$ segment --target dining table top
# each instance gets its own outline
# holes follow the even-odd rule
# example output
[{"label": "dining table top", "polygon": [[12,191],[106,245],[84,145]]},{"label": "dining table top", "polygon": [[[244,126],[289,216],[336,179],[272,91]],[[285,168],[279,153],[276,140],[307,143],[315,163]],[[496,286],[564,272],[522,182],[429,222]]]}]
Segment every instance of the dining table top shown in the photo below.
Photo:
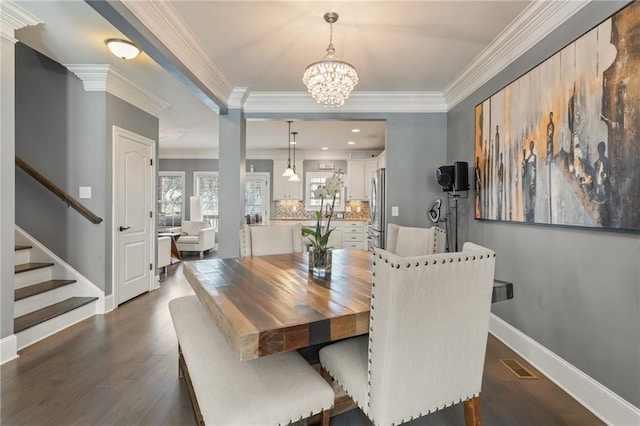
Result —
[{"label": "dining table top", "polygon": [[214,322],[242,361],[368,333],[372,272],[372,253],[364,250],[352,249],[334,249],[333,254],[332,273],[325,278],[312,275],[308,267],[308,253],[299,253],[250,257],[198,260],[185,263],[183,271],[193,289]]}]

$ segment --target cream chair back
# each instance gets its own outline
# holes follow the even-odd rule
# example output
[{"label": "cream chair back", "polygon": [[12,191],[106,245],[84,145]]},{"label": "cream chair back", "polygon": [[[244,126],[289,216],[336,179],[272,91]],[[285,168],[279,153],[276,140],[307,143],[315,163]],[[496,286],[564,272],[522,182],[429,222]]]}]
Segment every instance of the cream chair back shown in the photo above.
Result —
[{"label": "cream chair back", "polygon": [[368,358],[368,406],[363,410],[375,424],[398,424],[479,395],[481,388],[495,266],[495,252],[472,243],[466,243],[462,252],[412,257],[401,257],[381,249],[375,251]]},{"label": "cream chair back", "polygon": [[240,255],[244,257],[247,256],[259,256],[302,252],[302,240],[301,223],[291,225],[243,225],[240,230]]},{"label": "cream chair back", "polygon": [[387,229],[387,245],[386,250],[397,255],[402,257],[411,256],[416,256],[439,253],[445,252],[446,231],[436,226],[429,228],[407,227],[389,223]]}]

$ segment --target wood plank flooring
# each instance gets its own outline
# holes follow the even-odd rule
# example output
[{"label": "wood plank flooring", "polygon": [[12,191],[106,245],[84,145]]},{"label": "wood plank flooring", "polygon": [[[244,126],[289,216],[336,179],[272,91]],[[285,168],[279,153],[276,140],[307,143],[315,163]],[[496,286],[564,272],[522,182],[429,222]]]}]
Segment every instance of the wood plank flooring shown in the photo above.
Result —
[{"label": "wood plank flooring", "polygon": [[[158,289],[127,302],[109,314],[88,319],[64,331],[22,350],[18,359],[5,364],[0,368],[1,394],[0,425],[196,425],[184,380],[178,379],[177,343],[167,306],[170,299],[193,293],[183,274],[181,263],[170,267],[169,276]],[[581,425],[603,425],[600,421],[565,393],[491,335],[488,346],[481,401],[482,422],[486,425]],[[464,421],[462,403],[408,424],[413,425],[463,425]],[[519,380],[500,362],[500,358],[515,358],[541,379],[535,380]],[[358,409],[332,418],[331,426],[371,424]]]}]

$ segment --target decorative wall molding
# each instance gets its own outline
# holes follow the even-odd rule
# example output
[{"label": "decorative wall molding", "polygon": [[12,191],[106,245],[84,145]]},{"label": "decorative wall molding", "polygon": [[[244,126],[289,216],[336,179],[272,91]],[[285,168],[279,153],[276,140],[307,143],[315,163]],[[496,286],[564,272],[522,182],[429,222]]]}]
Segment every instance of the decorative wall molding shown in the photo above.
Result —
[{"label": "decorative wall molding", "polygon": [[248,113],[344,113],[432,113],[447,112],[447,105],[445,99],[439,92],[353,92],[344,105],[338,108],[327,108],[315,102],[309,93],[305,92],[252,92],[248,97],[245,103],[244,110]]},{"label": "decorative wall molding", "polygon": [[171,52],[188,69],[215,95],[222,101],[230,98],[232,91],[232,86],[205,49],[200,43],[193,33],[180,17],[169,2],[143,2],[136,0],[120,0]]},{"label": "decorative wall molding", "polygon": [[15,37],[15,30],[29,26],[34,26],[44,22],[42,21],[13,2],[6,0],[0,1],[0,37],[1,37],[13,43],[18,41]]},{"label": "decorative wall molding", "polygon": [[614,425],[640,425],[640,409],[634,406],[603,385],[543,346],[495,315],[491,314],[489,331],[496,337],[517,353],[595,415],[607,424]]},{"label": "decorative wall molding", "polygon": [[64,66],[79,77],[83,83],[85,91],[105,91],[143,110],[156,117],[159,117],[160,112],[164,109],[170,106],[170,104],[130,81],[125,76],[112,66],[108,65],[76,64],[65,64]]},{"label": "decorative wall molding", "polygon": [[15,334],[12,334],[0,340],[0,365],[15,359],[18,358],[17,349],[17,338]]},{"label": "decorative wall molding", "polygon": [[459,74],[444,88],[443,94],[450,110],[456,105],[474,92],[541,40],[589,3],[590,1],[534,1],[513,21]]}]

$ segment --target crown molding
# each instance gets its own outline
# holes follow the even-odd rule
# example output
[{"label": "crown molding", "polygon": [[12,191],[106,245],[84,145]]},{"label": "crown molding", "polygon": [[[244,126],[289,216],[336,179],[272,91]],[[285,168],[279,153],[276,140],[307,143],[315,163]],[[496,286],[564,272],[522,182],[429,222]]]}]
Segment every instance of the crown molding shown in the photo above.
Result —
[{"label": "crown molding", "polygon": [[242,109],[249,95],[248,87],[235,87],[229,97],[228,104],[228,109]]},{"label": "crown molding", "polygon": [[0,3],[0,36],[14,44],[18,41],[15,37],[15,30],[29,26],[34,26],[43,23],[42,21],[19,6],[12,1],[2,0]]},{"label": "crown molding", "polygon": [[248,97],[243,107],[246,113],[343,113],[347,112],[368,113],[435,113],[447,111],[447,105],[443,96],[438,92],[353,92],[343,106],[334,108],[327,108],[315,102],[307,92],[252,92]]},{"label": "crown molding", "polygon": [[159,117],[160,112],[164,109],[170,106],[170,104],[128,80],[125,76],[116,69],[108,65],[78,64],[66,64],[65,67],[72,72],[82,80],[85,91],[105,91],[143,110],[156,117]]},{"label": "crown molding", "polygon": [[214,94],[221,100],[229,99],[232,93],[232,86],[190,29],[179,16],[170,2],[158,1],[120,0],[124,5],[167,47],[176,58]]},{"label": "crown molding", "polygon": [[[368,159],[377,157],[382,152],[378,150],[360,151],[335,150],[333,151],[309,150],[298,150],[300,160],[343,160],[347,161],[351,159]],[[219,150],[207,150],[199,149],[189,150],[174,148],[170,149],[160,149],[159,154],[159,159],[219,159]],[[248,150],[246,153],[246,160],[288,160],[288,155],[286,150],[271,150],[264,149],[260,150]]]},{"label": "crown molding", "polygon": [[576,13],[588,4],[591,0],[584,1],[532,1],[516,19],[512,22],[460,73],[444,88],[443,93],[449,109],[451,109],[483,85]]}]

